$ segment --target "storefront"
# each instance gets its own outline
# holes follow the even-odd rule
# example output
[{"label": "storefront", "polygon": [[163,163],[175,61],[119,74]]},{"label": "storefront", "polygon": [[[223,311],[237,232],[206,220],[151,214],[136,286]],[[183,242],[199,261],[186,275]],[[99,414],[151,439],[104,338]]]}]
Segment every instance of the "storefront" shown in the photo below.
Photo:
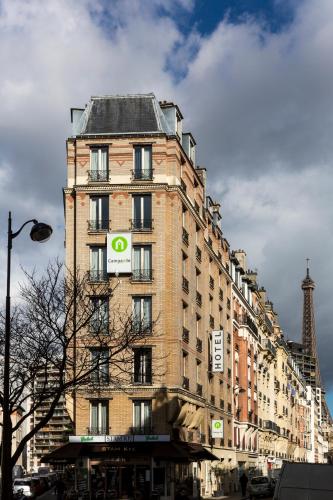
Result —
[{"label": "storefront", "polygon": [[71,442],[42,458],[45,463],[71,463],[75,465],[75,489],[80,493],[89,492],[90,499],[104,498],[142,499],[157,498],[164,500],[173,499],[178,490],[183,490],[192,496],[197,491],[198,496],[197,479],[193,473],[197,468],[197,464],[204,460],[216,460],[216,457],[201,445],[192,443],[169,441],[167,436],[72,436]]}]

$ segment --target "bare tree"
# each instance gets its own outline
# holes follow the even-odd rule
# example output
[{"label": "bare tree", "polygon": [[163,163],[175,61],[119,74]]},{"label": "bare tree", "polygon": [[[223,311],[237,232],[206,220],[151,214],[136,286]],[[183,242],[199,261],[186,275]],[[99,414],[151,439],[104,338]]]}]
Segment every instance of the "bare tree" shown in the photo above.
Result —
[{"label": "bare tree", "polygon": [[[12,488],[12,469],[30,439],[49,422],[61,397],[66,394],[74,394],[80,388],[100,388],[102,384],[121,387],[124,383],[128,383],[133,361],[133,344],[144,344],[152,331],[153,326],[151,318],[138,318],[130,311],[115,302],[113,294],[118,282],[96,282],[96,278],[78,272],[74,274],[64,267],[62,263],[57,261],[48,265],[44,275],[30,274],[25,271],[25,283],[20,286],[20,299],[13,309],[11,320],[10,353],[10,387],[9,410],[11,417],[10,437],[14,434],[34,412],[43,406],[47,408],[42,417],[23,437],[16,450],[7,450],[8,459],[2,463],[2,498],[8,499]],[[4,356],[4,342],[5,320],[4,314],[0,314],[0,357]],[[6,410],[3,405],[3,389],[0,381],[0,408],[3,414]],[[27,409],[19,417],[21,407]],[[3,368],[1,363],[0,368],[1,381]]]}]

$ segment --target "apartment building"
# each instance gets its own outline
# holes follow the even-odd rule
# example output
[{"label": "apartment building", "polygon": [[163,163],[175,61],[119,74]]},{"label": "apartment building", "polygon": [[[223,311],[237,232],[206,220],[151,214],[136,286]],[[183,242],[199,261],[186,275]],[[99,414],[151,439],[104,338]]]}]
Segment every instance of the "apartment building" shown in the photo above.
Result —
[{"label": "apartment building", "polygon": [[[153,489],[158,490],[162,498],[172,498],[177,488],[184,484],[190,485],[191,494],[208,494],[224,485],[225,491],[233,490],[238,481],[233,443],[232,398],[232,335],[231,280],[229,272],[229,245],[222,233],[220,207],[206,193],[206,171],[195,164],[196,143],[191,133],[183,131],[183,117],[178,106],[168,102],[158,102],[154,95],[93,97],[85,110],[72,110],[74,131],[67,144],[68,178],[64,192],[66,223],[66,263],[71,268],[76,267],[89,273],[92,282],[120,280],[111,299],[105,298],[103,306],[107,310],[114,303],[121,304],[124,309],[154,325],[144,349],[133,344],[133,366],[123,390],[105,384],[96,395],[88,388],[76,394],[76,412],[73,416],[76,430],[70,441],[87,443],[81,461],[90,472],[86,486],[93,490],[96,477],[103,478],[105,488],[117,489],[117,494],[133,493],[133,489],[141,489],[144,495]],[[108,272],[108,234],[131,236],[132,250],[130,272]],[[213,342],[217,353],[212,360]]]},{"label": "apartment building", "polygon": [[[68,440],[68,436],[72,433],[73,425],[66,406],[65,396],[62,394],[56,406],[52,416],[48,423],[37,432],[27,444],[27,472],[37,472],[38,468],[42,462],[42,457],[65,444]],[[31,415],[28,421],[29,430],[34,428],[39,422],[44,414],[48,412],[51,401],[45,400]],[[45,378],[45,374],[41,372],[37,377],[35,382],[36,386],[42,387],[46,387]],[[52,385],[52,367],[50,367],[48,373],[48,383]],[[57,371],[53,376],[59,376]]]}]

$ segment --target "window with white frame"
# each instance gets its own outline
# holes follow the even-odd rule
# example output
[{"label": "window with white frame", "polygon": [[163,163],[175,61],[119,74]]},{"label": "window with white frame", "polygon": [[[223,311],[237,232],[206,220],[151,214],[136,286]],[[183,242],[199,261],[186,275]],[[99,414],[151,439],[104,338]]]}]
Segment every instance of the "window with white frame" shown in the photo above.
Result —
[{"label": "window with white frame", "polygon": [[90,403],[90,423],[89,434],[96,435],[102,435],[109,434],[109,425],[108,404],[108,400],[92,400]]},{"label": "window with white frame", "polygon": [[133,425],[134,429],[133,429],[135,433],[146,434],[150,434],[152,431],[152,404],[151,400],[133,400]]},{"label": "window with white frame", "polygon": [[152,145],[135,145],[134,148],[134,179],[147,180],[152,179]]},{"label": "window with white frame", "polygon": [[109,230],[109,196],[90,196],[90,212],[89,229],[91,230],[98,231]]},{"label": "window with white frame", "polygon": [[152,279],[152,249],[151,245],[134,245],[133,248],[133,260],[132,279],[138,281],[147,281]]},{"label": "window with white frame", "polygon": [[143,194],[141,195],[133,195],[133,214],[132,229],[138,231],[146,231],[152,229],[152,199],[151,194]]},{"label": "window with white frame", "polygon": [[106,281],[107,277],[107,256],[106,247],[96,246],[90,246],[90,279],[94,281]]},{"label": "window with white frame", "polygon": [[90,324],[91,331],[94,333],[99,333],[103,334],[109,332],[109,301],[108,297],[91,297],[92,314]]},{"label": "window with white frame", "polygon": [[96,349],[92,348],[91,351],[91,358],[92,366],[94,369],[91,374],[91,382],[94,384],[107,384],[109,381],[109,353],[108,349]]},{"label": "window with white frame", "polygon": [[143,384],[152,382],[152,348],[134,348],[134,383]]},{"label": "window with white frame", "polygon": [[152,296],[135,296],[132,298],[133,304],[133,322],[134,328],[144,331],[146,330],[149,331],[151,330],[152,322]]},{"label": "window with white frame", "polygon": [[104,181],[108,180],[108,146],[102,146],[100,147],[92,147],[90,150],[90,180],[95,181]]}]

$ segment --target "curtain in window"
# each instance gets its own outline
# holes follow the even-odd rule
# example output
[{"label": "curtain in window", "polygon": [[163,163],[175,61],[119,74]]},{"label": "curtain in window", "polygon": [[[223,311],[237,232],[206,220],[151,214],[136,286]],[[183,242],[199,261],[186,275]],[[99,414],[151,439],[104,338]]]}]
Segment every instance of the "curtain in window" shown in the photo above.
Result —
[{"label": "curtain in window", "polygon": [[141,402],[135,402],[134,405],[134,421],[133,423],[135,428],[140,428],[142,427],[141,418]]},{"label": "curtain in window", "polygon": [[143,300],[143,318],[144,328],[148,328],[150,326],[151,322],[151,298],[149,297],[145,297]]},{"label": "curtain in window", "polygon": [[135,164],[134,168],[136,176],[139,176],[141,172],[142,168],[141,161],[141,147],[137,146],[139,147],[135,147]]},{"label": "curtain in window", "polygon": [[143,405],[143,423],[144,427],[149,428],[151,424],[151,402],[149,401],[145,401]]},{"label": "curtain in window", "polygon": [[101,149],[101,159],[100,170],[102,171],[106,171],[107,169],[107,155],[108,151],[105,147],[104,149]]},{"label": "curtain in window", "polygon": [[134,215],[134,219],[139,220],[143,218],[143,215],[141,211],[141,201],[142,197],[140,196],[134,196],[133,199]]},{"label": "curtain in window", "polygon": [[150,195],[147,195],[143,196],[143,212],[144,210],[143,218],[150,221],[152,218],[151,201],[151,197]]},{"label": "curtain in window", "polygon": [[98,403],[94,402],[92,403],[91,404],[91,428],[92,432],[95,432],[98,428]]},{"label": "curtain in window", "polygon": [[99,269],[99,249],[97,248],[91,248],[91,270],[94,271],[98,271]]},{"label": "curtain in window", "polygon": [[101,325],[102,329],[108,329],[109,313],[109,304],[107,299],[100,299],[100,303],[99,308]]},{"label": "curtain in window", "polygon": [[139,297],[137,297],[133,299],[133,316],[134,328],[140,328],[141,320],[141,298]]},{"label": "curtain in window", "polygon": [[135,246],[133,247],[134,261],[134,270],[136,270],[136,271],[141,269],[141,247],[139,246]]},{"label": "curtain in window", "polygon": [[146,174],[151,171],[152,167],[152,164],[151,159],[152,161],[151,154],[151,146],[147,146],[145,147],[144,148],[144,165],[143,167],[146,172]]},{"label": "curtain in window", "polygon": [[146,271],[151,269],[151,247],[149,246],[145,246],[143,247],[144,257],[144,270],[146,270]]},{"label": "curtain in window", "polygon": [[91,170],[93,171],[97,171],[98,169],[98,149],[92,149],[91,152]]},{"label": "curtain in window", "polygon": [[105,383],[108,382],[109,376],[109,361],[108,363],[109,352],[106,350],[101,350],[100,353],[100,364],[101,362],[100,371],[100,378],[101,382]]},{"label": "curtain in window", "polygon": [[107,403],[105,402],[101,402],[103,403],[100,403],[100,429],[101,434],[107,434],[108,432],[108,427],[107,408]]}]

